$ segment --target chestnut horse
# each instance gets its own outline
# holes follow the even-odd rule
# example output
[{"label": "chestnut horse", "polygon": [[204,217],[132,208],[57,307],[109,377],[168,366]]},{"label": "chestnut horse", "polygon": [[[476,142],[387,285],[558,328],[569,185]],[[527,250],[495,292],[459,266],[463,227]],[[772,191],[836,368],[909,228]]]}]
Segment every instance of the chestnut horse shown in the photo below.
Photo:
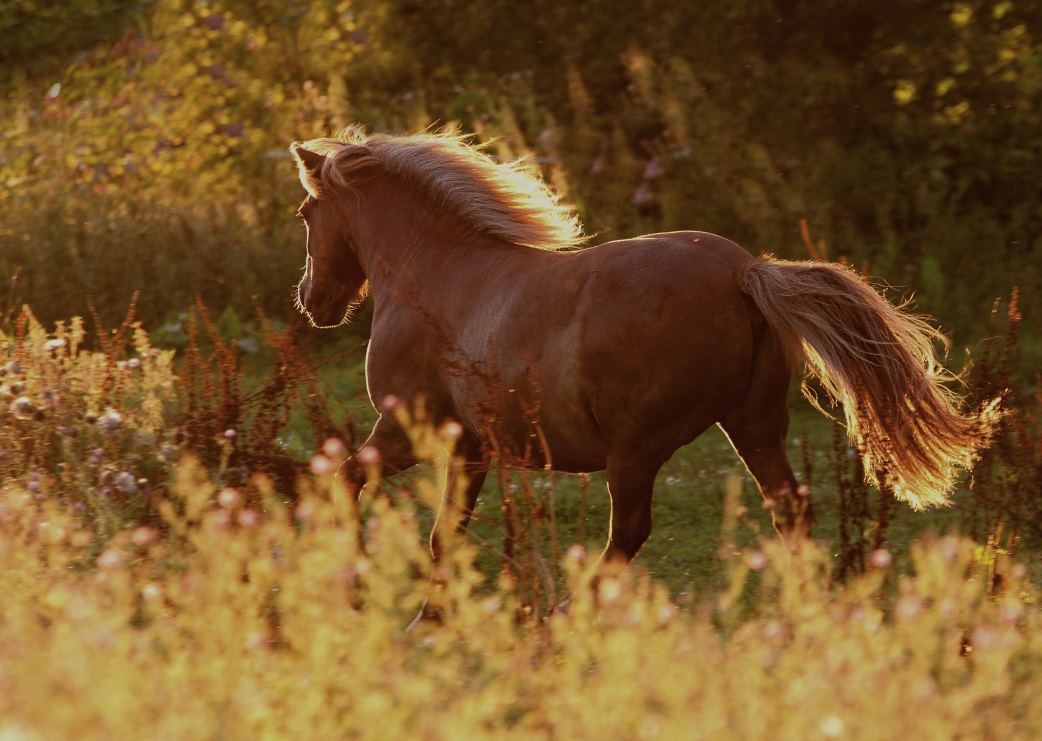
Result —
[{"label": "chestnut horse", "polygon": [[[459,134],[370,135],[355,127],[338,136],[291,145],[307,197],[298,211],[307,226],[307,259],[296,302],[316,327],[346,324],[359,298],[371,292],[375,303],[366,363],[367,390],[380,416],[364,447],[379,452],[383,475],[392,475],[418,462],[407,437],[388,405],[392,399],[425,404],[430,420],[459,422],[461,432],[455,452],[465,462],[469,482],[456,493],[461,530],[469,518],[493,456],[502,465],[573,473],[606,470],[612,518],[604,558],[633,559],[652,531],[651,504],[655,474],[676,451],[718,423],[756,481],[782,537],[805,535],[813,522],[809,497],[799,488],[786,454],[787,394],[794,370],[801,361],[844,408],[849,437],[861,454],[871,483],[887,487],[915,508],[944,503],[960,467],[968,467],[989,436],[995,404],[977,413],[961,413],[932,346],[942,336],[921,319],[885,301],[856,273],[843,265],[756,258],[722,236],[692,231],[655,234],[575,250],[583,241],[580,224],[540,181],[515,165],[499,164]],[[366,480],[364,467],[353,456],[343,473],[359,491]]]}]

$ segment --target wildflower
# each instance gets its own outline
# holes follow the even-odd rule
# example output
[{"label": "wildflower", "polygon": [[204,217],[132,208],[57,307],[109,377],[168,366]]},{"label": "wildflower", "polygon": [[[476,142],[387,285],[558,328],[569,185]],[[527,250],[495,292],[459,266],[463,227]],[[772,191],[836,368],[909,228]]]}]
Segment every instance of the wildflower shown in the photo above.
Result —
[{"label": "wildflower", "polygon": [[131,494],[137,491],[137,483],[133,475],[128,471],[125,470],[116,476],[114,483],[116,487],[125,494]]},{"label": "wildflower", "polygon": [[755,551],[748,553],[745,559],[746,563],[750,569],[759,571],[767,565],[767,558],[763,552],[759,551]]},{"label": "wildflower", "polygon": [[983,624],[977,626],[973,631],[971,638],[971,646],[973,650],[981,650],[986,651],[997,646],[999,642],[999,632],[993,625]]},{"label": "wildflower", "polygon": [[127,367],[132,370],[140,368],[141,364],[140,359],[136,358],[132,358],[127,361]]},{"label": "wildflower", "polygon": [[256,526],[259,521],[259,515],[254,509],[243,509],[238,516],[238,523],[242,528],[250,529]]},{"label": "wildflower", "polygon": [[323,443],[322,450],[327,457],[334,460],[343,459],[346,454],[346,448],[342,440],[335,438],[329,438]]},{"label": "wildflower", "polygon": [[11,360],[6,366],[6,370],[13,375],[20,375],[24,373],[23,368],[19,361],[15,360]]},{"label": "wildflower", "polygon": [[303,521],[309,520],[315,513],[315,509],[313,504],[309,502],[303,502],[296,508],[295,515],[298,520]]},{"label": "wildflower", "polygon": [[106,570],[112,570],[120,567],[124,560],[124,555],[118,549],[110,548],[102,552],[97,559],[97,564],[99,568]]},{"label": "wildflower", "polygon": [[463,430],[462,426],[458,423],[453,421],[443,425],[440,431],[442,437],[451,440],[457,440],[462,436]]},{"label": "wildflower", "polygon": [[635,205],[641,205],[650,201],[654,198],[652,192],[647,182],[641,182],[630,198],[631,203]]},{"label": "wildflower", "polygon": [[920,615],[922,611],[922,600],[918,597],[911,594],[907,594],[898,601],[895,611],[897,616],[904,620],[910,620],[914,619]]},{"label": "wildflower", "polygon": [[91,454],[90,459],[89,459],[92,464],[97,465],[103,461],[104,457],[104,450],[101,448],[96,448]]},{"label": "wildflower", "polygon": [[136,545],[142,547],[146,546],[155,541],[156,536],[155,530],[147,526],[139,526],[132,531],[131,536],[131,541]]},{"label": "wildflower", "polygon": [[115,436],[119,431],[123,424],[122,416],[114,410],[109,410],[98,418],[95,424],[101,432],[107,436]]},{"label": "wildflower", "polygon": [[34,412],[36,411],[36,407],[28,397],[20,396],[13,401],[10,406],[10,413],[17,419],[28,419],[33,416]]},{"label": "wildflower", "polygon": [[217,498],[220,506],[229,509],[234,508],[241,501],[241,497],[237,489],[230,487],[223,487],[219,493]]},{"label": "wildflower", "polygon": [[622,593],[622,588],[617,579],[613,578],[606,578],[601,580],[598,586],[598,590],[599,596],[603,603],[609,603],[618,599]]},{"label": "wildflower", "polygon": [[237,435],[237,430],[230,428],[224,431],[223,436],[226,439],[230,441],[235,439]]},{"label": "wildflower", "polygon": [[367,445],[360,449],[355,456],[360,463],[366,465],[379,463],[380,459],[380,454],[377,448],[371,445]]},{"label": "wildflower", "polygon": [[892,556],[888,550],[884,549],[876,549],[870,556],[869,560],[872,567],[881,570],[889,568],[892,562]]},{"label": "wildflower", "polygon": [[45,349],[48,351],[53,352],[65,346],[66,342],[64,339],[57,338],[49,340],[45,344]]},{"label": "wildflower", "polygon": [[40,392],[40,400],[45,404],[52,406],[58,405],[58,397],[57,393],[53,388],[45,387]]},{"label": "wildflower", "polygon": [[313,474],[317,476],[328,476],[336,471],[337,465],[333,460],[323,455],[315,455],[310,462],[310,467]]},{"label": "wildflower", "polygon": [[581,563],[585,560],[586,554],[586,549],[581,545],[577,544],[573,544],[568,550],[566,554],[567,559],[576,563]]},{"label": "wildflower", "polygon": [[649,160],[643,172],[643,178],[646,180],[651,180],[660,176],[663,172],[663,168],[660,157],[656,155]]}]

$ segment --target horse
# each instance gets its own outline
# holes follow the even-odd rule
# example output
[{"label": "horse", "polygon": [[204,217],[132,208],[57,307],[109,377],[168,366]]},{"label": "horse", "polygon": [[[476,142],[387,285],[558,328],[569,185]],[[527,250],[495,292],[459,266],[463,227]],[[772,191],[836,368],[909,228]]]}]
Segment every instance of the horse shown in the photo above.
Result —
[{"label": "horse", "polygon": [[378,459],[381,476],[391,476],[419,462],[394,405],[423,403],[431,421],[453,423],[466,482],[453,493],[458,532],[464,532],[493,459],[505,467],[579,473],[605,470],[611,507],[609,532],[601,563],[631,561],[652,533],[652,496],[657,471],[673,454],[715,424],[721,427],[757,484],[780,537],[796,543],[810,534],[814,517],[808,490],[798,484],[787,456],[788,394],[793,375],[804,364],[833,402],[843,406],[848,436],[863,459],[867,479],[917,509],[946,503],[960,468],[968,468],[993,432],[998,400],[967,413],[933,347],[943,336],[924,319],[886,300],[857,272],[839,263],[789,261],[751,254],[727,238],[700,231],[659,233],[588,246],[578,219],[541,180],[516,163],[500,163],[457,131],[390,136],[352,127],[338,135],[290,145],[307,196],[297,212],[306,225],[306,262],[294,302],[316,328],[347,324],[363,296],[373,297],[371,337],[364,360],[368,394],[379,416],[365,444],[343,464],[342,474],[355,492],[362,492],[368,466]]}]

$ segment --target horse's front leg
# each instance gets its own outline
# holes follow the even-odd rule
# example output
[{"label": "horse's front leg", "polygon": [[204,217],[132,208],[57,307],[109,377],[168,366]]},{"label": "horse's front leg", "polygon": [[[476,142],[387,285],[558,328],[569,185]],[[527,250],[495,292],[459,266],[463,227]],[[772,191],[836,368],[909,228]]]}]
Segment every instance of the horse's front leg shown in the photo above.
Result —
[{"label": "horse's front leg", "polygon": [[[464,435],[457,445],[450,472],[430,537],[430,546],[432,555],[436,563],[444,554],[445,543],[454,536],[461,536],[465,534],[472,516],[489,468],[488,457],[478,442],[469,435]],[[448,533],[444,528],[453,528]]]},{"label": "horse's front leg", "polygon": [[374,466],[378,466],[380,479],[394,475],[415,465],[418,461],[412,450],[412,446],[407,436],[398,423],[391,416],[381,416],[366,441],[356,452],[343,463],[337,475],[343,478],[349,490],[357,500],[368,480]]}]

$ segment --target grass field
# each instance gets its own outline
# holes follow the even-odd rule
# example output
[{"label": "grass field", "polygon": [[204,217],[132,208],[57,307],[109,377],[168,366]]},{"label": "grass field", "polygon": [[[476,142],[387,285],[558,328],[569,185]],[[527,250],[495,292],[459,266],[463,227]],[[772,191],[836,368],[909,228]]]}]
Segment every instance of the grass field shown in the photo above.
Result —
[{"label": "grass field", "polygon": [[[0,739],[530,738],[709,739],[956,738],[1035,739],[1042,727],[1042,632],[1033,564],[1018,564],[999,548],[946,534],[965,518],[966,492],[950,510],[925,514],[895,509],[884,550],[865,553],[865,566],[837,579],[840,469],[850,465],[846,452],[834,452],[832,422],[796,401],[791,439],[794,467],[813,487],[818,509],[817,541],[791,553],[778,541],[742,467],[721,432],[713,429],[664,466],[657,484],[654,535],[627,573],[596,578],[596,557],[606,537],[608,506],[602,479],[520,474],[489,477],[471,533],[433,570],[425,541],[446,458],[368,490],[357,518],[330,466],[313,465],[292,495],[273,478],[237,463],[271,421],[258,413],[227,429],[223,409],[231,402],[277,415],[264,374],[293,359],[279,351],[241,363],[226,355],[207,382],[189,351],[180,362],[131,325],[117,332],[101,352],[85,349],[83,324],[71,321],[51,333],[28,318],[1,339],[0,432]],[[349,419],[363,437],[372,418],[361,382],[360,352],[335,347],[304,394],[345,430]],[[333,462],[341,453],[323,442],[301,407],[291,407],[274,445],[305,462],[320,449]],[[505,485],[516,528],[506,560]],[[408,628],[426,599],[441,617]],[[225,374],[245,373],[240,394]]]}]

